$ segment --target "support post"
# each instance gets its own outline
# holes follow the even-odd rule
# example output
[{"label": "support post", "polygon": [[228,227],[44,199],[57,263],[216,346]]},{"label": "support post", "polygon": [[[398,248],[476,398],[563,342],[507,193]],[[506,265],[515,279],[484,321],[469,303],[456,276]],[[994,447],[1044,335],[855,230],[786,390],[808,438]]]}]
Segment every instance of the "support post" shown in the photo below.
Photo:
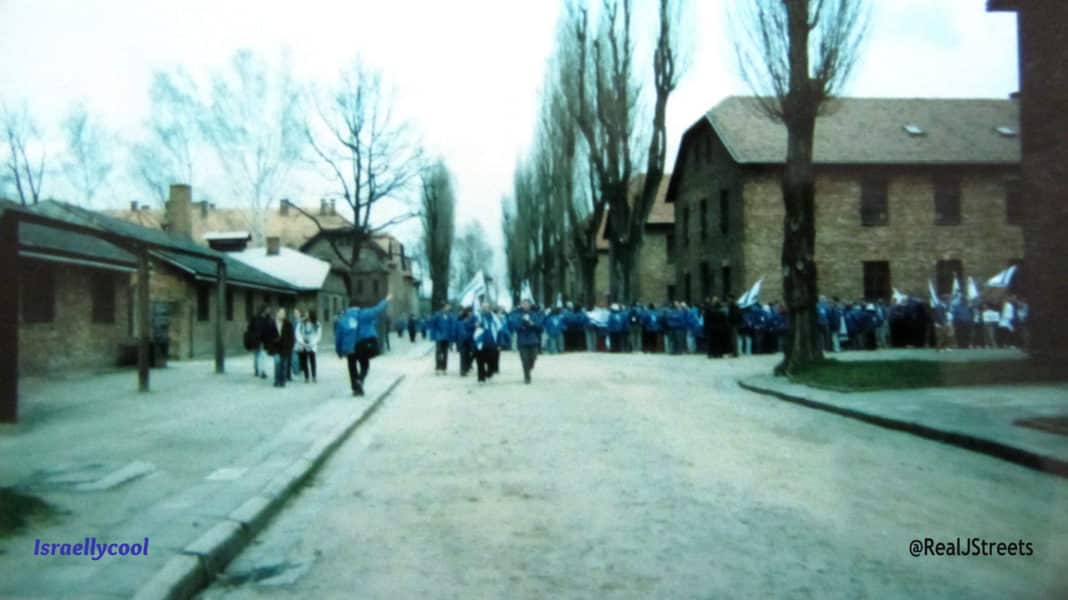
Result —
[{"label": "support post", "polygon": [[138,269],[137,276],[136,312],[138,321],[139,331],[138,358],[138,388],[140,392],[148,392],[150,388],[149,367],[149,359],[151,339],[149,284],[149,258],[147,245],[138,245],[137,250]]},{"label": "support post", "polygon": [[19,312],[19,301],[21,280],[18,257],[19,224],[17,216],[10,211],[5,211],[0,221],[0,273],[8,274],[10,279],[0,292],[0,422],[16,423],[18,415]]},{"label": "support post", "polygon": [[227,277],[225,264],[225,260],[219,259],[217,263],[217,291],[214,334],[215,340],[215,369],[216,373],[221,374],[225,372],[225,360],[224,329]]}]

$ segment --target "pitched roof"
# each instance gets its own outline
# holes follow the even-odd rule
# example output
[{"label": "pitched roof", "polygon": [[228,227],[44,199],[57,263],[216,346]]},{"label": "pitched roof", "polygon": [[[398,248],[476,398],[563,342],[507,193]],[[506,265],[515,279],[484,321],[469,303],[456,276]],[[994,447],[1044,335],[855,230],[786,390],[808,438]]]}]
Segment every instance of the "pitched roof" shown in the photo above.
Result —
[{"label": "pitched roof", "polygon": [[[646,227],[654,225],[674,225],[674,209],[666,200],[672,173],[663,173],[658,189],[656,197],[646,222]],[[608,211],[606,210],[602,219],[596,239],[596,246],[598,250],[609,250],[609,242],[606,232],[606,227]],[[632,205],[640,191],[645,178],[645,173],[632,177],[629,198]]]},{"label": "pitched roof", "polygon": [[[1018,164],[1020,159],[1020,141],[1018,135],[1001,134],[996,128],[1010,128],[1004,133],[1019,131],[1019,110],[1016,101],[1005,99],[878,98],[838,98],[829,102],[825,114],[817,117],[814,144],[814,162],[825,164]],[[759,103],[755,97],[732,96],[725,99],[704,115],[736,163],[781,164],[785,162],[787,133],[783,125],[772,120],[759,110]],[[910,135],[905,126],[918,126],[919,130]]]},{"label": "pitched roof", "polygon": [[[248,209],[219,207],[203,201],[192,202],[191,211],[192,237],[195,242],[202,243],[205,235],[212,232],[229,231],[251,231],[251,222]],[[294,208],[289,208],[286,215],[277,207],[264,214],[264,236],[279,237],[282,245],[298,249],[318,232],[316,224]],[[127,209],[107,211],[108,214],[127,221],[162,230],[165,219],[164,210],[148,208]],[[325,228],[351,227],[351,223],[344,217],[338,214],[322,215],[319,208],[302,207],[302,209],[315,216]]]},{"label": "pitched roof", "polygon": [[46,201],[32,207],[33,211],[46,216],[104,230],[130,239],[150,242],[166,249],[153,250],[153,255],[200,280],[212,281],[216,279],[216,259],[221,257],[225,264],[228,283],[238,286],[265,289],[289,294],[295,291],[288,283],[233,259],[222,253],[195,244],[191,239],[178,235],[173,235],[158,229],[139,225],[108,215],[72,205],[54,201]]},{"label": "pitched roof", "polygon": [[[116,268],[127,270],[136,267],[136,258],[132,254],[105,240],[91,235],[52,227],[38,223],[28,223],[24,222],[19,225],[19,252],[21,256],[74,264],[91,264],[95,266]],[[6,208],[24,208],[13,202],[0,199],[0,215]],[[55,220],[69,223],[80,224],[69,219],[50,217]]]},{"label": "pitched roof", "polygon": [[304,290],[317,290],[321,289],[330,270],[330,263],[287,247],[281,247],[278,254],[268,254],[265,247],[256,247],[237,252],[229,252],[227,255],[254,268],[269,274],[276,278],[284,281],[296,288]]}]

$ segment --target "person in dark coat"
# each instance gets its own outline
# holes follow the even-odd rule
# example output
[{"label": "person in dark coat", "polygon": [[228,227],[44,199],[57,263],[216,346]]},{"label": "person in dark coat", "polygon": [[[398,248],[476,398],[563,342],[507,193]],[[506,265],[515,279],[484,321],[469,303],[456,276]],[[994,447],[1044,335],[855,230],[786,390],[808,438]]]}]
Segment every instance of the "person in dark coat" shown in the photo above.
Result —
[{"label": "person in dark coat", "polygon": [[735,357],[740,356],[742,352],[740,334],[740,330],[743,324],[742,313],[741,309],[737,304],[736,297],[732,294],[728,294],[726,304],[728,325],[729,329],[728,340],[731,351]]},{"label": "person in dark coat", "polygon": [[714,297],[710,306],[706,311],[704,317],[708,337],[707,341],[708,353],[708,358],[719,358],[731,352],[730,327],[729,327],[727,311],[718,297]]},{"label": "person in dark coat", "polygon": [[270,315],[270,308],[266,305],[262,305],[249,324],[250,331],[255,341],[255,346],[253,350],[254,362],[254,376],[267,379],[267,361],[268,353],[266,349],[268,328],[271,320]]},{"label": "person in dark coat", "polygon": [[291,368],[290,360],[295,346],[295,334],[292,323],[286,317],[286,312],[284,308],[279,308],[274,319],[268,322],[265,331],[265,345],[269,354],[274,357],[274,387],[284,387]]},{"label": "person in dark coat", "polygon": [[523,300],[520,309],[515,316],[515,329],[517,333],[517,344],[523,370],[525,383],[531,383],[531,375],[540,345],[542,327],[533,313],[529,300]]},{"label": "person in dark coat", "polygon": [[413,343],[416,341],[416,337],[417,323],[414,314],[409,314],[407,324],[407,328],[410,342]]}]

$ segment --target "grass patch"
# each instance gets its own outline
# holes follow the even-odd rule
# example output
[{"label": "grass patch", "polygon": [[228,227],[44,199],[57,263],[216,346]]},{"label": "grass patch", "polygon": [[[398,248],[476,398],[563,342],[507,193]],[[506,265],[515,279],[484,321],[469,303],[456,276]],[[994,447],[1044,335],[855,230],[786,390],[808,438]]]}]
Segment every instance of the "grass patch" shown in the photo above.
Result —
[{"label": "grass patch", "polygon": [[7,537],[21,530],[27,523],[30,518],[51,516],[56,512],[49,504],[37,497],[20,493],[8,488],[0,488],[0,537]]},{"label": "grass patch", "polygon": [[1068,373],[1056,367],[1025,360],[1015,360],[972,362],[948,362],[919,360],[843,361],[825,359],[802,368],[791,377],[791,381],[819,388],[843,392],[986,385],[1022,384],[1061,381],[1068,381]]}]

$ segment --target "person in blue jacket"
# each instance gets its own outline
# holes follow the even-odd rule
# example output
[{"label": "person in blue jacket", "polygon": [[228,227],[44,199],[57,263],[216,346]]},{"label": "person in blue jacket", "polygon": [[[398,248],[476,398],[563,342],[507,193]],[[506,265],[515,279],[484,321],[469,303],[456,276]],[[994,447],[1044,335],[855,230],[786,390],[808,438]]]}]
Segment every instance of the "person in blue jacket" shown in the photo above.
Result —
[{"label": "person in blue jacket", "polygon": [[658,312],[656,310],[654,305],[650,303],[647,308],[642,309],[640,313],[640,320],[642,328],[642,341],[643,351],[652,353],[657,351],[661,325]]},{"label": "person in blue jacket", "polygon": [[392,297],[391,293],[374,307],[360,308],[353,303],[348,310],[339,317],[334,327],[336,353],[338,357],[347,357],[351,388],[355,397],[364,395],[363,384],[368,374],[370,361],[377,352],[377,321]]},{"label": "person in blue jacket", "polygon": [[450,311],[450,305],[446,303],[441,310],[434,314],[429,323],[428,327],[431,339],[435,345],[435,375],[444,374],[447,369],[449,347],[452,341],[453,317]]},{"label": "person in blue jacket", "polygon": [[546,335],[546,351],[550,354],[557,354],[563,351],[563,321],[560,309],[554,307],[546,316],[543,322]]},{"label": "person in blue jacket", "polygon": [[627,324],[627,313],[622,310],[619,304],[613,303],[610,307],[606,328],[609,341],[608,346],[609,351],[615,353],[624,351],[624,338],[626,334]]},{"label": "person in blue jacket", "polygon": [[527,384],[531,383],[531,375],[540,345],[542,327],[534,315],[531,304],[528,300],[523,300],[519,311],[515,316],[515,327],[517,334],[517,344],[524,375],[524,382]]},{"label": "person in blue jacket", "polygon": [[513,331],[507,314],[499,306],[496,311],[497,318],[501,325],[498,335],[498,348],[501,350],[512,350]]},{"label": "person in blue jacket", "polygon": [[475,354],[475,346],[474,335],[477,324],[477,319],[472,309],[467,308],[463,308],[455,323],[454,331],[455,335],[455,340],[460,357],[460,375],[464,377],[469,373],[474,362]]},{"label": "person in blue jacket", "polygon": [[498,316],[491,311],[488,303],[483,303],[482,308],[474,316],[477,323],[473,335],[475,350],[477,376],[478,382],[483,383],[492,377],[496,372],[500,353],[498,345],[499,335],[502,325]]}]

